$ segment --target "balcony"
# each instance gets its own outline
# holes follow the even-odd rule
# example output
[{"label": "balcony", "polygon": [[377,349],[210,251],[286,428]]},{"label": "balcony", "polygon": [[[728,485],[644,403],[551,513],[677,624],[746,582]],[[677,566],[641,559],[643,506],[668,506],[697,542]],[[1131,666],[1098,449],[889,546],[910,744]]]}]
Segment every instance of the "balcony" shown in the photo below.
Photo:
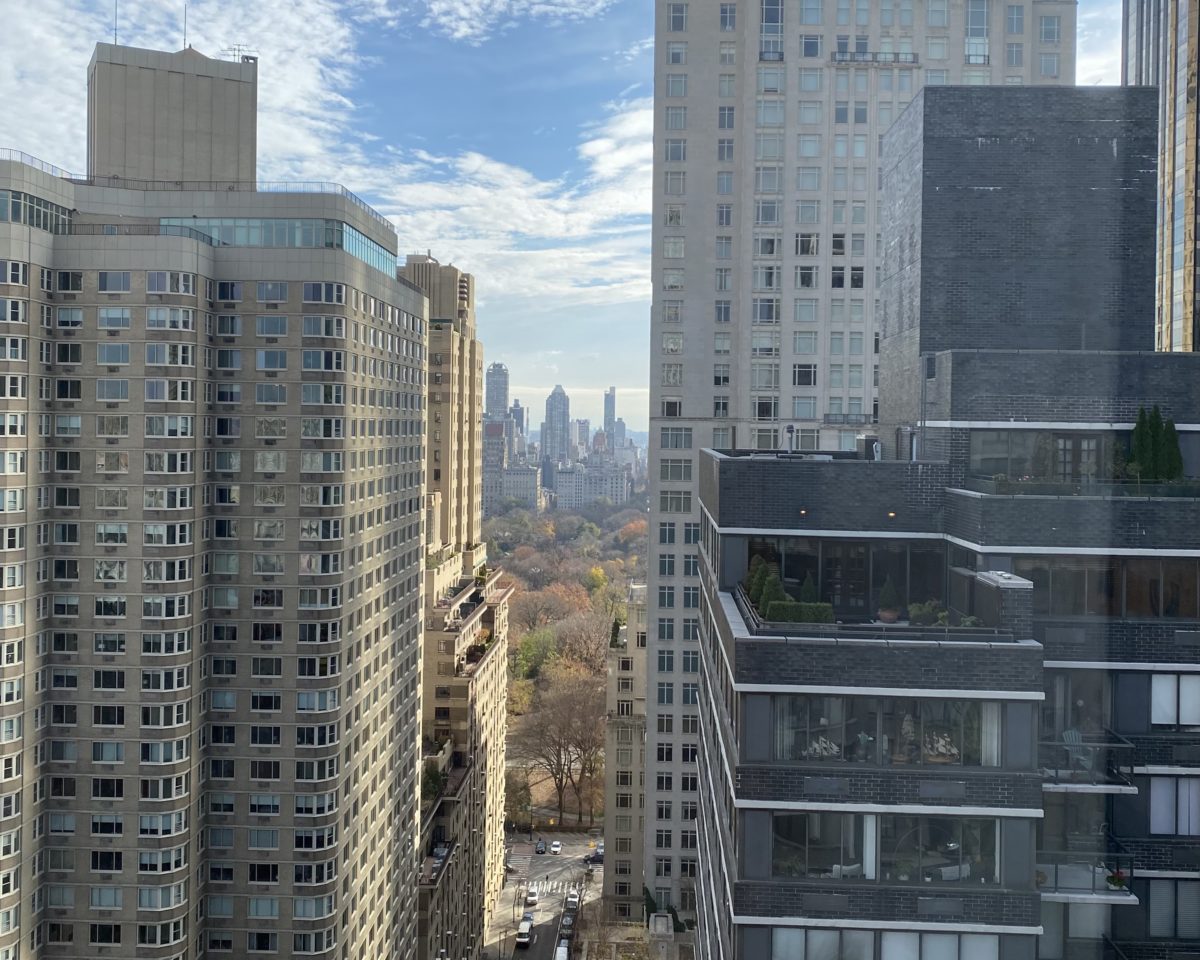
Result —
[{"label": "balcony", "polygon": [[1138,899],[1130,892],[1133,875],[1134,855],[1123,848],[1115,838],[1106,835],[1097,839],[1098,845],[1108,848],[1096,851],[1074,850],[1041,850],[1037,852],[1035,882],[1043,899],[1058,902],[1103,902],[1115,904],[1138,904]]},{"label": "balcony", "polygon": [[1067,730],[1056,739],[1039,742],[1039,763],[1044,779],[1043,790],[1047,792],[1138,793],[1132,781],[1133,755],[1134,746],[1130,741],[1108,730],[1097,733],[1082,733],[1076,730]]},{"label": "balcony", "polygon": [[846,51],[835,51],[830,54],[832,63],[881,64],[910,64],[914,65],[919,62],[917,54],[909,52],[900,53],[888,52]]}]

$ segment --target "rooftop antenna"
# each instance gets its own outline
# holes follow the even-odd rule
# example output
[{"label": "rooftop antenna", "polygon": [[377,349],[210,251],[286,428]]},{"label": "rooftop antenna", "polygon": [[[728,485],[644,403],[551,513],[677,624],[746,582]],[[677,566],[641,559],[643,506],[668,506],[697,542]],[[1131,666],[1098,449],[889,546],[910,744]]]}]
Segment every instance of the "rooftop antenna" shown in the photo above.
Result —
[{"label": "rooftop antenna", "polygon": [[183,49],[187,49],[188,46],[187,41],[187,17],[188,11],[187,4],[186,1],[183,5]]},{"label": "rooftop antenna", "polygon": [[259,52],[248,45],[240,42],[236,42],[221,51],[222,56],[227,56],[235,60],[245,62],[246,57],[249,56],[256,59]]},{"label": "rooftop antenna", "polygon": [[118,8],[119,0],[114,0],[113,29],[113,44],[118,45]]}]

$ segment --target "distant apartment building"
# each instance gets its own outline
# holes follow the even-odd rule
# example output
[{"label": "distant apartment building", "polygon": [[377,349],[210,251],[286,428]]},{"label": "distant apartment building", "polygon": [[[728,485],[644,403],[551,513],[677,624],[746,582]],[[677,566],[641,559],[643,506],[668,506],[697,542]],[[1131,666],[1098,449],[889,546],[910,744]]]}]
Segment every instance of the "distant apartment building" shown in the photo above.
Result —
[{"label": "distant apartment building", "polygon": [[1200,97],[1197,90],[1200,65],[1200,12],[1194,0],[1123,0],[1123,84],[1159,87],[1158,200],[1156,349],[1172,351],[1194,351],[1200,348],[1197,327],[1200,286],[1200,260],[1196,257],[1200,235],[1200,184],[1197,161],[1200,150]]},{"label": "distant apartment building", "polygon": [[605,916],[615,919],[642,920],[644,907],[642,850],[645,820],[643,774],[645,764],[647,647],[645,584],[631,584],[627,600],[627,622],[608,651],[607,660],[605,762],[605,864],[603,887]]},{"label": "distant apartment building", "polygon": [[16,153],[0,153],[0,320],[6,339],[3,380],[5,552],[2,767],[4,830],[0,851],[0,957],[412,957],[417,935],[420,745],[425,297],[396,278],[397,236],[387,219],[336,184],[255,188],[256,63],[214,61],[191,49],[172,54],[99,43],[89,68],[88,174],[73,175]]},{"label": "distant apartment building", "polygon": [[611,438],[614,432],[616,417],[616,386],[611,386],[605,391],[604,398],[604,404],[603,429],[606,435]]},{"label": "distant apartment building", "polygon": [[545,402],[545,418],[542,424],[540,436],[540,454],[542,460],[552,463],[568,462],[571,458],[573,436],[569,398],[561,386],[557,384]]},{"label": "distant apartment building", "polygon": [[547,508],[547,494],[542,484],[542,469],[534,464],[522,463],[507,466],[495,474],[485,473],[484,502],[484,516],[488,517],[516,508],[539,512]]},{"label": "distant apartment building", "polygon": [[589,504],[602,500],[616,506],[624,505],[629,499],[632,484],[629,470],[618,464],[598,460],[594,462],[578,463],[556,470],[554,487],[557,509],[576,510]]},{"label": "distant apartment building", "polygon": [[484,428],[496,425],[483,419],[483,349],[477,336],[473,276],[426,256],[409,256],[399,274],[428,296],[429,350],[425,612],[422,730],[423,737],[420,929],[416,955],[477,958],[504,879],[503,842],[507,685],[507,602],[510,591],[499,584],[499,570],[489,570],[481,532],[483,497]]},{"label": "distant apartment building", "polygon": [[[976,0],[816,0],[705,4],[658,0],[656,10],[649,472],[651,553],[648,594],[652,667],[660,650],[680,659],[698,637],[699,528],[697,451],[703,449],[850,450],[875,421],[881,208],[881,138],[923,85],[1071,85],[1075,74],[1076,2]],[[664,692],[655,709],[674,724],[662,762],[651,752],[646,779],[659,786],[647,807],[690,800],[680,786],[695,784],[679,730],[697,714],[682,694],[695,678],[650,677]],[[674,846],[672,876],[655,879],[661,902],[692,915],[693,893],[677,880],[695,856]],[[651,823],[649,835],[670,825]]]},{"label": "distant apartment building", "polygon": [[488,366],[486,374],[486,390],[485,413],[489,418],[501,418],[507,415],[509,411],[509,371],[506,365],[497,361]]}]

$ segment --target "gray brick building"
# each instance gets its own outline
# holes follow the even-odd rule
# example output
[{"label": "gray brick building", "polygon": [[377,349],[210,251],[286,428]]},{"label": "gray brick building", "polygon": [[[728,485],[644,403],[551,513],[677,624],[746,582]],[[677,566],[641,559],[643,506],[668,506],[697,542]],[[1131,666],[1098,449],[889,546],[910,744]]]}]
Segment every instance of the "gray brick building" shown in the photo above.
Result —
[{"label": "gray brick building", "polygon": [[[852,460],[838,455],[703,451],[697,467],[701,515],[701,658],[697,913],[702,957],[915,960],[1143,960],[1190,957],[1200,933],[1200,737],[1200,473],[1200,370],[1191,355],[1153,355],[1154,144],[1153,90],[925,89],[885,137],[880,460],[869,437]],[[768,621],[745,587],[756,556],[775,566],[788,593],[827,603],[836,623]],[[1136,421],[1155,407],[1176,426],[1183,478],[1164,479],[1161,460],[1132,443]]]}]

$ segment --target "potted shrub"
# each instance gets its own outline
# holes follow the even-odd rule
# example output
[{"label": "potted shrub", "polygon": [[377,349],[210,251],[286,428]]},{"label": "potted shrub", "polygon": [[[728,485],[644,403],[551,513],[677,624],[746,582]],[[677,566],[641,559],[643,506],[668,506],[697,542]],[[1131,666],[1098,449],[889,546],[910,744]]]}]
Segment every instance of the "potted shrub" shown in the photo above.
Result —
[{"label": "potted shrub", "polygon": [[884,623],[896,623],[901,611],[901,600],[890,576],[888,575],[879,593],[877,615],[879,620]]},{"label": "potted shrub", "polygon": [[1127,886],[1127,877],[1120,868],[1116,868],[1106,877],[1108,888],[1115,890],[1124,890]]}]

